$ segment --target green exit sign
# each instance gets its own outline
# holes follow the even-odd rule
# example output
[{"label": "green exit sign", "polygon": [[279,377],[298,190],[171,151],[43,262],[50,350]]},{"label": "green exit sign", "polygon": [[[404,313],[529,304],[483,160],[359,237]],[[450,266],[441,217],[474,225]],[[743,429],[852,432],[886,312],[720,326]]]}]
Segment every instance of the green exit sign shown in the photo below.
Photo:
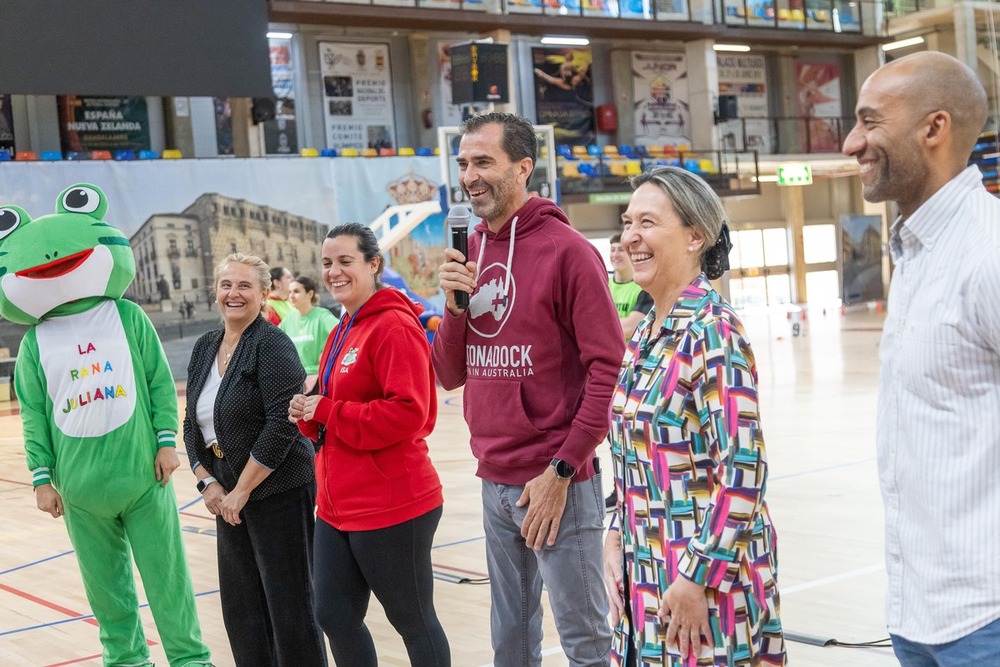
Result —
[{"label": "green exit sign", "polygon": [[777,166],[777,184],[780,186],[799,186],[812,184],[813,181],[811,171],[811,167],[807,164],[783,164]]},{"label": "green exit sign", "polygon": [[632,194],[630,190],[626,192],[613,192],[591,193],[588,197],[588,203],[593,204],[629,204]]}]

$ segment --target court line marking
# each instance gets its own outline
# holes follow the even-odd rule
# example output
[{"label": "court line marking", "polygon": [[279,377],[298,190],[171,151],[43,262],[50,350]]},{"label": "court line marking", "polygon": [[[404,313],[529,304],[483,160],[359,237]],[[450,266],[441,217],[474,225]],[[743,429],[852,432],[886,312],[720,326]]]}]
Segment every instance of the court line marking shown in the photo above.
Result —
[{"label": "court line marking", "polygon": [[768,482],[782,480],[810,474],[822,473],[836,469],[861,465],[877,461],[875,456],[834,465],[827,466],[820,468],[809,469],[775,476],[768,476]]},{"label": "court line marking", "polygon": [[782,597],[802,591],[853,578],[885,570],[885,563],[877,563],[836,574],[795,585],[787,587],[780,587],[779,592]]},{"label": "court line marking", "polygon": [[74,553],[74,550],[70,550],[54,555],[50,556],[25,564],[13,567],[3,571],[0,571],[0,575],[4,575],[15,571],[23,569]]},{"label": "court line marking", "polygon": [[[805,590],[872,573],[884,569],[883,563],[878,563],[822,578],[796,585],[780,590],[780,593],[782,597]],[[561,645],[541,651],[543,656],[556,655],[562,653]],[[493,667],[493,663],[489,662],[479,667]]]},{"label": "court line marking", "polygon": [[[98,627],[98,624],[93,614],[79,614],[73,617],[46,623],[0,632],[0,637],[23,632],[50,627],[81,620]],[[36,598],[32,600],[49,607],[66,613],[78,614],[70,610],[59,607],[41,599]],[[218,594],[220,590],[217,589],[194,594],[197,597]],[[145,609],[149,607],[149,603],[146,602],[139,605],[140,610]],[[147,638],[147,645],[154,646],[157,642]],[[1,584],[0,584],[0,588],[8,588]],[[59,664],[73,664],[71,662]]]}]

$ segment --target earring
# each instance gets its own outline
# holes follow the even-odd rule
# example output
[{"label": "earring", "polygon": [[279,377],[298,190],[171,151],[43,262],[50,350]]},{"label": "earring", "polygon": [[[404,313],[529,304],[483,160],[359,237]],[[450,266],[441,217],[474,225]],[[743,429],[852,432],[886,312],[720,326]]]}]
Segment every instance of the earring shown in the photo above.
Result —
[{"label": "earring", "polygon": [[690,254],[691,251],[692,253],[694,249],[693,245],[691,246],[689,246],[687,250]]}]

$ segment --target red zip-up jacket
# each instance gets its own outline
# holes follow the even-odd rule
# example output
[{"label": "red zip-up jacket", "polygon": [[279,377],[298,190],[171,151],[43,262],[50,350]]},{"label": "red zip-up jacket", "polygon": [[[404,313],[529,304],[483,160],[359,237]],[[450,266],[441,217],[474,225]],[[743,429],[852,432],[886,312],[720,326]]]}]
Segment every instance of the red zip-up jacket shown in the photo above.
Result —
[{"label": "red zip-up jacket", "polygon": [[329,372],[329,379],[325,378],[336,329],[329,337],[320,362],[320,389],[324,396],[319,401],[312,421],[299,421],[299,430],[316,441],[321,423],[325,428],[325,436],[316,459],[318,517],[342,531],[372,530],[396,525],[427,513],[443,504],[442,485],[429,457],[426,440],[436,424],[437,405],[435,383],[426,336],[417,316],[423,310],[395,288],[387,287],[374,293],[353,316],[343,318],[340,327],[351,327]]}]

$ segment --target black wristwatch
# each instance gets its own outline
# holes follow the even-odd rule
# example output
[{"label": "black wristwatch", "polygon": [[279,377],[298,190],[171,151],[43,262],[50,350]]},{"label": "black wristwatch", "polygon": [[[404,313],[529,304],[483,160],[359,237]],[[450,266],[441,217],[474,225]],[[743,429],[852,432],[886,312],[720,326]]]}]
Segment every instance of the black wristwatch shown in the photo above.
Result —
[{"label": "black wristwatch", "polygon": [[199,493],[204,493],[205,490],[210,484],[218,482],[214,477],[209,476],[204,479],[197,481],[196,487]]},{"label": "black wristwatch", "polygon": [[571,479],[577,472],[575,468],[566,462],[558,458],[553,458],[550,464],[554,469],[557,476],[561,479]]}]

